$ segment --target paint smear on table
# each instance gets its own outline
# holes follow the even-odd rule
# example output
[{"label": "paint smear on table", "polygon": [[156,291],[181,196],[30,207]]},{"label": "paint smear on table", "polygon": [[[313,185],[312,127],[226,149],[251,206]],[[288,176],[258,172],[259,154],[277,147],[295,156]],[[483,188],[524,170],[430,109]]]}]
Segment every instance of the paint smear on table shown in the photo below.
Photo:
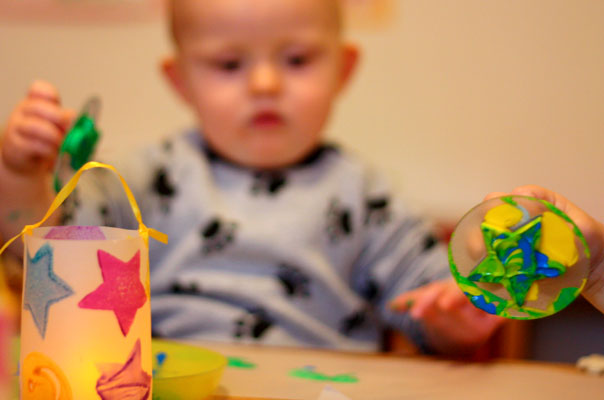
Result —
[{"label": "paint smear on table", "polygon": [[304,366],[306,367],[294,369],[290,371],[289,375],[296,378],[318,381],[322,381],[338,383],[356,383],[360,380],[352,374],[345,374],[329,375],[316,371],[315,366]]}]

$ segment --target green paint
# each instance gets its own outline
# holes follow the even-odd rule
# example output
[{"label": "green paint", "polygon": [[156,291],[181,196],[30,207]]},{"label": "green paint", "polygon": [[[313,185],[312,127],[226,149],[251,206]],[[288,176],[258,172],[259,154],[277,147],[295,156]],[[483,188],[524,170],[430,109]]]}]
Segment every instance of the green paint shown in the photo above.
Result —
[{"label": "green paint", "polygon": [[[541,237],[541,215],[523,225],[515,231],[509,232],[495,228],[485,223],[481,225],[487,256],[471,271],[469,279],[478,282],[501,284],[505,287],[513,301],[521,307],[524,303],[527,295],[534,281],[548,278],[548,276],[537,272],[537,265],[535,255],[535,249]],[[548,268],[556,271],[560,276],[566,269],[558,263],[553,264],[548,260]],[[555,268],[560,265],[563,269]]]},{"label": "green paint", "polygon": [[318,381],[340,383],[356,383],[360,380],[353,375],[349,374],[340,374],[331,376],[315,371],[314,367],[307,367],[303,368],[293,369],[288,375],[297,378]]},{"label": "green paint", "polygon": [[9,222],[16,222],[23,219],[28,219],[34,215],[32,210],[11,210],[6,216],[6,220]]},{"label": "green paint", "polygon": [[518,204],[513,198],[512,196],[505,196],[500,199],[504,202],[509,204],[513,206],[517,206]]},{"label": "green paint", "polygon": [[15,222],[16,221],[20,218],[21,214],[21,211],[19,210],[15,210],[10,212],[9,213],[7,216],[7,220],[11,222]]},{"label": "green paint", "polygon": [[91,157],[100,138],[100,134],[95,124],[96,115],[100,106],[100,102],[98,98],[92,98],[86,104],[72,127],[65,137],[60,147],[54,177],[54,187],[56,192],[60,191],[62,184],[60,180],[58,168],[64,154],[70,155],[68,159],[70,168],[74,171],[79,170]]},{"label": "green paint", "polygon": [[567,288],[563,288],[560,292],[558,296],[552,304],[553,312],[557,312],[569,305],[578,295],[581,291],[577,288],[573,287],[569,287]]},{"label": "green paint", "polygon": [[228,362],[227,366],[232,368],[247,369],[255,369],[257,365],[253,363],[246,360],[242,358],[232,357],[227,357]]}]

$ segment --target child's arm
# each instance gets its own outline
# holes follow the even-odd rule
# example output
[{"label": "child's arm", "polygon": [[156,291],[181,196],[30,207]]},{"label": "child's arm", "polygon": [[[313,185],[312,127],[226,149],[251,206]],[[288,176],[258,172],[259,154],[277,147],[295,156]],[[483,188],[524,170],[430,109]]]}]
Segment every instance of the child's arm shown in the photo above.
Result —
[{"label": "child's arm", "polygon": [[[503,319],[487,314],[473,306],[453,281],[449,267],[446,248],[435,239],[429,226],[412,212],[393,195],[384,210],[371,211],[366,217],[367,235],[366,247],[357,261],[355,279],[359,283],[357,290],[375,304],[383,322],[404,334],[424,351],[450,355],[470,354],[477,349],[492,335]],[[369,175],[367,182],[367,199],[378,198],[391,192],[390,187],[377,176]]]},{"label": "child's arm", "polygon": [[[559,194],[544,188],[532,185],[518,187],[512,190],[511,194],[530,196],[550,202],[569,216],[577,225],[585,237],[591,253],[590,262],[590,269],[587,283],[583,291],[583,296],[604,314],[604,225],[596,220],[564,197]],[[492,193],[486,196],[485,200],[491,198],[505,195],[507,193]]]},{"label": "child's arm", "polygon": [[[30,86],[27,96],[14,109],[2,134],[0,150],[0,236],[7,240],[20,232],[24,225],[34,223],[43,216],[54,196],[51,181],[51,174],[59,147],[75,113],[62,107],[57,90],[51,84],[41,81],[36,81]],[[16,246],[11,246],[13,252],[20,255],[21,247],[19,241]]]}]

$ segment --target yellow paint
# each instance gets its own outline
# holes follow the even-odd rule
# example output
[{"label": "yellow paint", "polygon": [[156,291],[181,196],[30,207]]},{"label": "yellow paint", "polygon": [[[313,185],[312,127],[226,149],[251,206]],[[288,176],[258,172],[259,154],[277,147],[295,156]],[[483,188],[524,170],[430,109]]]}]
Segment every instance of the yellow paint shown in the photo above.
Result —
[{"label": "yellow paint", "polygon": [[526,297],[526,301],[536,301],[538,298],[539,291],[539,287],[537,282],[533,282],[528,292]]},{"label": "yellow paint", "polygon": [[504,230],[516,224],[521,221],[523,215],[521,210],[509,204],[505,203],[491,209],[485,214],[484,221],[487,224],[492,227],[495,227],[501,230]]},{"label": "yellow paint", "polygon": [[546,255],[551,259],[561,263],[567,267],[574,265],[578,259],[578,250],[575,244],[574,236],[573,232],[564,219],[551,212],[543,212],[541,224],[542,222],[541,239],[539,245],[539,251]]},{"label": "yellow paint", "polygon": [[471,286],[464,286],[463,291],[468,293],[469,295],[474,296],[478,296],[483,294],[483,292],[478,288]]},{"label": "yellow paint", "polygon": [[31,352],[24,360],[21,373],[22,379],[21,395],[22,400],[54,399],[59,400],[72,400],[73,398],[70,386],[65,376],[61,370],[51,359],[40,353],[36,352]]}]

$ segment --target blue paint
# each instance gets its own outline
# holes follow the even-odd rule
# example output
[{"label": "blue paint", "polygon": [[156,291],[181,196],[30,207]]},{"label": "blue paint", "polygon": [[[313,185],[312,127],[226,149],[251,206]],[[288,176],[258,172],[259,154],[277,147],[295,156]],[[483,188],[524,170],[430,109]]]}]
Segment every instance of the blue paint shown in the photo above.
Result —
[{"label": "blue paint", "polygon": [[157,363],[157,368],[153,368],[152,371],[152,376],[155,378],[159,371],[162,367],[167,357],[167,353],[163,352],[157,352],[159,353],[155,354],[155,358]]},{"label": "blue paint", "polygon": [[524,237],[519,240],[518,245],[522,252],[523,260],[522,270],[528,270],[532,264],[532,254],[533,250],[531,244],[529,240],[526,240]]},{"label": "blue paint", "polygon": [[538,275],[542,275],[548,278],[553,278],[557,277],[561,275],[561,271],[553,268],[537,268],[536,272]]},{"label": "blue paint", "polygon": [[167,356],[168,355],[164,352],[160,352],[156,354],[156,358],[158,366],[161,367],[165,361]]},{"label": "blue paint", "polygon": [[480,281],[483,275],[479,273],[475,273],[477,274],[470,275],[468,278],[469,280],[474,281]]},{"label": "blue paint", "polygon": [[[487,303],[486,300],[482,294],[480,295],[472,296],[470,299],[472,303],[472,304],[486,312],[490,314],[496,314],[496,308],[495,304],[491,303]],[[468,294],[467,292],[466,295]]]}]

